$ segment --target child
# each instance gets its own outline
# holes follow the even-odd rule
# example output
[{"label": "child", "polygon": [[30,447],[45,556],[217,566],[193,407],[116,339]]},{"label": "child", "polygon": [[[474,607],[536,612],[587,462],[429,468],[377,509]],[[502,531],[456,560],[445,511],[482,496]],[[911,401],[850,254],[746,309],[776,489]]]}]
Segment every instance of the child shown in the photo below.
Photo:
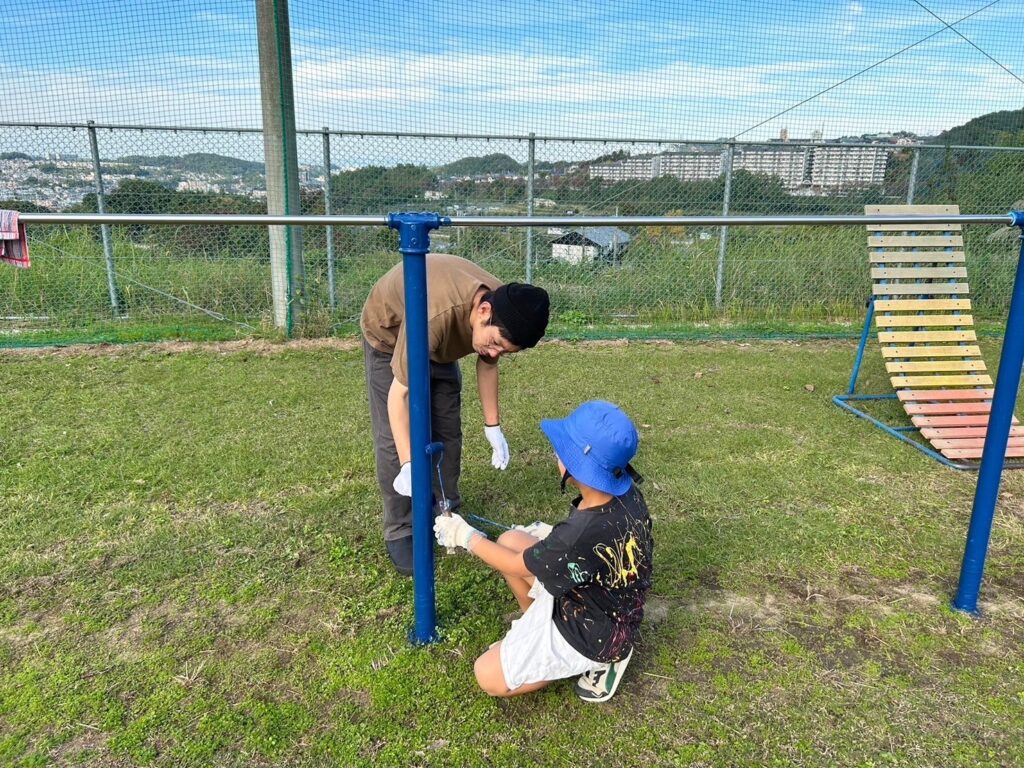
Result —
[{"label": "child", "polygon": [[475,663],[475,677],[483,690],[493,696],[513,696],[540,689],[555,680],[579,675],[575,693],[586,702],[607,701],[614,693],[631,656],[651,580],[653,545],[650,520],[645,502],[636,485],[641,479],[629,463],[638,448],[638,434],[631,420],[617,407],[605,401],[589,401],[562,420],[542,420],[541,427],[554,448],[564,493],[566,482],[580,489],[567,519],[547,532],[538,526],[504,532],[495,543],[456,514],[435,518],[434,532],[441,546],[461,546],[502,574],[524,612],[501,641],[492,645]]}]

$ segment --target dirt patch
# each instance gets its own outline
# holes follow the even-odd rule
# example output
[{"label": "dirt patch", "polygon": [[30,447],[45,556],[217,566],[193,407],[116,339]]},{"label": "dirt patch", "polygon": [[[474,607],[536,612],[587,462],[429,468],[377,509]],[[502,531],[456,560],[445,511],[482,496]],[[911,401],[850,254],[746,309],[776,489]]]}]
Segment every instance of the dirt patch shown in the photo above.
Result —
[{"label": "dirt patch", "polygon": [[323,338],[319,339],[301,339],[285,341],[273,341],[262,339],[248,339],[219,342],[196,342],[174,341],[152,343],[100,344],[75,344],[63,346],[0,349],[0,355],[13,356],[41,357],[45,356],[60,357],[92,356],[99,357],[121,357],[177,354],[191,352],[203,352],[225,354],[244,352],[265,356],[293,351],[306,351],[326,349],[341,351],[352,351],[362,348],[359,338]]},{"label": "dirt patch", "polygon": [[[185,341],[79,344],[18,348],[0,348],[0,356],[44,357],[49,356],[60,358],[82,356],[109,357],[136,357],[168,355],[192,352],[207,352],[225,354],[244,352],[265,356],[294,351],[310,351],[326,349],[349,352],[361,349],[360,337],[324,338],[277,341],[262,339],[246,339],[216,342],[193,342]],[[600,348],[634,346],[670,347],[679,346],[730,347],[757,350],[780,345],[788,346],[825,347],[849,344],[848,340],[759,340],[755,343],[729,340],[683,341],[660,339],[641,340],[619,339],[572,341],[553,339],[541,342],[540,347],[550,346],[580,348]]]},{"label": "dirt patch", "polygon": [[81,765],[87,758],[102,759],[102,765],[113,768],[117,766],[126,766],[130,763],[111,758],[106,749],[109,735],[93,726],[86,726],[81,733],[51,751],[48,756],[50,765],[61,766]]}]

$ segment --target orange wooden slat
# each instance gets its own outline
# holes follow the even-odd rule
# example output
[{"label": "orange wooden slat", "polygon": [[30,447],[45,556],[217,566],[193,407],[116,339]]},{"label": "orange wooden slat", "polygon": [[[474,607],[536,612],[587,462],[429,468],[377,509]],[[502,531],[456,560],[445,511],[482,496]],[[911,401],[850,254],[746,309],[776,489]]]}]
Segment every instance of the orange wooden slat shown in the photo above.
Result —
[{"label": "orange wooden slat", "polygon": [[900,401],[966,400],[989,399],[993,398],[994,390],[990,388],[979,388],[975,389],[929,390],[912,390],[908,389],[900,390],[897,394]]},{"label": "orange wooden slat", "polygon": [[[978,437],[985,437],[987,430],[987,426],[982,426],[978,427],[925,427],[920,429],[921,436],[929,440],[944,438],[951,439],[957,438]],[[1010,429],[1010,436],[1015,437],[1024,436],[1024,427],[1017,426]]]},{"label": "orange wooden slat", "polygon": [[[941,451],[942,455],[951,459],[976,459],[981,458],[983,451],[982,447],[976,448],[948,449]],[[1024,446],[1008,446],[1005,452],[1005,457],[1010,458],[1024,457]]]},{"label": "orange wooden slat", "polygon": [[891,378],[891,382],[895,388],[910,387],[924,387],[933,386],[938,387],[961,386],[987,386],[993,383],[991,377],[984,374],[978,375],[921,376],[895,376]]},{"label": "orange wooden slat", "polygon": [[[989,417],[986,413],[982,415],[942,416],[915,416],[911,419],[913,424],[918,427],[952,427],[956,426],[967,427],[982,427],[987,426]],[[1013,424],[1019,423],[1014,416]]]},{"label": "orange wooden slat", "polygon": [[879,332],[878,336],[880,343],[906,343],[929,342],[943,342],[976,341],[977,337],[974,330],[962,330],[960,331],[911,331]]},{"label": "orange wooden slat", "polygon": [[[971,448],[983,447],[985,437],[980,437],[957,439],[936,439],[931,441],[933,447],[940,450],[944,449]],[[1008,446],[1024,446],[1024,437],[1013,437],[1008,439]]]},{"label": "orange wooden slat", "polygon": [[969,314],[957,315],[943,315],[939,314],[919,315],[914,315],[884,315],[875,317],[876,326],[880,328],[907,327],[939,327],[943,326],[962,327],[974,325],[973,316]]},{"label": "orange wooden slat", "polygon": [[973,345],[951,344],[939,346],[930,345],[912,346],[885,346],[881,348],[883,358],[888,359],[923,357],[980,357],[980,347]]},{"label": "orange wooden slat", "polygon": [[904,403],[904,408],[908,415],[938,415],[961,414],[974,414],[991,413],[991,401],[981,401],[979,402],[958,402],[936,403]]}]

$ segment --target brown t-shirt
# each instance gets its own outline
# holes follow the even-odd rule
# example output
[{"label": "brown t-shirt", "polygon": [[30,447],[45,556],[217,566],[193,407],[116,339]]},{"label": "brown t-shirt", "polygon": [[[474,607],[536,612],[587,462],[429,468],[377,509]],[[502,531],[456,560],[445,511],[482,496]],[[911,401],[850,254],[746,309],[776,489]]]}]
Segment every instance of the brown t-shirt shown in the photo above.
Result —
[{"label": "brown t-shirt", "polygon": [[[473,300],[480,287],[493,291],[503,284],[498,278],[471,262],[453,255],[429,253],[426,257],[427,283],[428,345],[430,360],[440,363],[451,363],[474,352],[472,345],[472,328],[470,322]],[[396,379],[404,386],[408,386],[405,318],[404,276],[401,261],[383,276],[372,288],[363,309],[360,326],[365,339],[373,348],[393,355],[392,370]]]}]

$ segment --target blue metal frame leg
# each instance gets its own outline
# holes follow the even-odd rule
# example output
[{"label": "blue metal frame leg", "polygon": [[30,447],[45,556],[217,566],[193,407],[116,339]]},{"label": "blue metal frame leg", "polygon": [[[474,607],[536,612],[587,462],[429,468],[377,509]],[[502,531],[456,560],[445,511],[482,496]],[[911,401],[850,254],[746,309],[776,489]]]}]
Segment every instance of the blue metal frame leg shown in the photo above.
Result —
[{"label": "blue metal frame leg", "polygon": [[429,232],[449,221],[431,213],[403,213],[388,215],[388,226],[399,231],[399,247],[403,260],[409,387],[410,440],[412,471],[413,560],[414,602],[415,621],[409,640],[416,645],[437,642],[433,547],[433,511],[430,455],[428,451],[431,435],[427,300],[426,256],[429,250]]},{"label": "blue metal frame leg", "polygon": [[1008,316],[1003,345],[975,495],[957,592],[952,606],[956,609],[972,614],[978,614],[977,601],[993,522],[995,507],[1005,459],[1005,453],[1024,360],[1024,212],[1012,212],[1014,224],[1022,229],[1022,242]]}]

